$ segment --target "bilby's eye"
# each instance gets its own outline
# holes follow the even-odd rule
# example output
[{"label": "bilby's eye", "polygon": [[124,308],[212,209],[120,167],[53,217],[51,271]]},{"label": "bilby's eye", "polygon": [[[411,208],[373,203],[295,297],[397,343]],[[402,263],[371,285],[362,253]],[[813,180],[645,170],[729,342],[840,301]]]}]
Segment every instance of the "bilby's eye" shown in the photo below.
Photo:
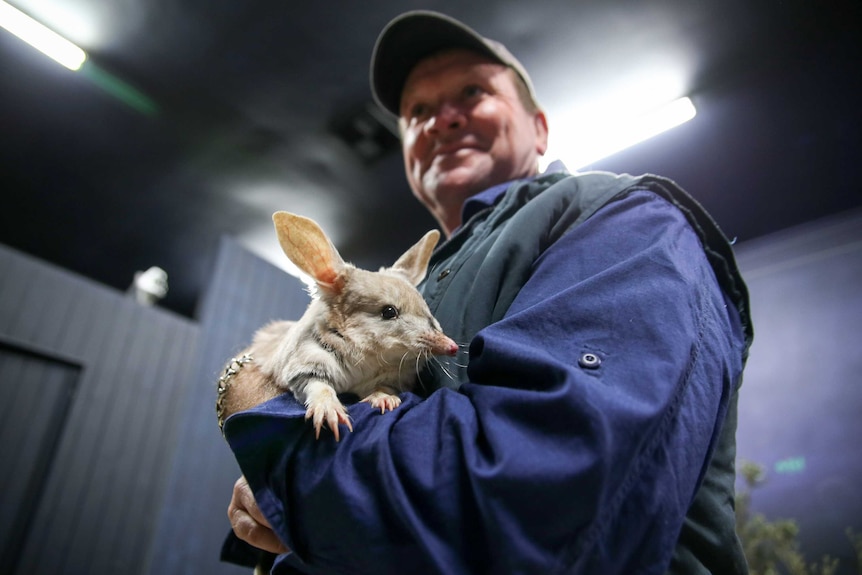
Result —
[{"label": "bilby's eye", "polygon": [[381,310],[381,316],[384,320],[388,320],[395,319],[399,316],[399,312],[397,308],[391,305],[385,305]]}]

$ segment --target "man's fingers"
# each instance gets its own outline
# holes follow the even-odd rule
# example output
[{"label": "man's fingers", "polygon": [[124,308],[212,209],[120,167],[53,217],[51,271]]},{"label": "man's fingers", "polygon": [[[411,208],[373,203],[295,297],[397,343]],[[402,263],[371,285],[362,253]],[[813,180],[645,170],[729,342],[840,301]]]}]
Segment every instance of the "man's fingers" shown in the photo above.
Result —
[{"label": "man's fingers", "polygon": [[251,489],[245,477],[241,476],[235,483],[234,487],[232,504],[236,503],[236,507],[243,510],[250,515],[253,520],[262,525],[269,528],[270,526],[267,520],[260,510],[254,497]]},{"label": "man's fingers", "polygon": [[257,505],[250,488],[244,477],[240,477],[235,484],[231,501],[228,507],[228,516],[234,533],[242,540],[260,549],[273,553],[280,554],[288,551],[274,533]]},{"label": "man's fingers", "polygon": [[233,530],[237,537],[253,546],[266,551],[277,554],[285,553],[288,549],[283,545],[271,529],[257,522],[247,513],[239,509],[234,508],[232,513],[229,514],[230,519]]}]

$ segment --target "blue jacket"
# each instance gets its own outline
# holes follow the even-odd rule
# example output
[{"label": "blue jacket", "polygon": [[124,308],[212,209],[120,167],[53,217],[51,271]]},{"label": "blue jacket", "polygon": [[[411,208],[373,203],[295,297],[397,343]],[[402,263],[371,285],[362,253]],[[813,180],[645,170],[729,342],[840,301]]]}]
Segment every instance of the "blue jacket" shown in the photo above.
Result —
[{"label": "blue jacket", "polygon": [[474,215],[434,255],[423,292],[448,335],[469,345],[469,354],[444,364],[452,379],[432,364],[420,389],[429,395],[406,394],[402,406],[384,416],[362,403],[349,406],[355,430],[336,442],[315,439],[304,419],[304,409],[288,394],[228,419],[224,432],[264,513],[292,553],[280,557],[273,572],[412,574],[542,573],[645,574],[716,572],[745,574],[745,563],[733,532],[733,470],[736,392],[752,334],[745,289],[724,236],[697,203],[667,179],[593,174],[554,174],[515,183],[481,195],[465,208]]}]

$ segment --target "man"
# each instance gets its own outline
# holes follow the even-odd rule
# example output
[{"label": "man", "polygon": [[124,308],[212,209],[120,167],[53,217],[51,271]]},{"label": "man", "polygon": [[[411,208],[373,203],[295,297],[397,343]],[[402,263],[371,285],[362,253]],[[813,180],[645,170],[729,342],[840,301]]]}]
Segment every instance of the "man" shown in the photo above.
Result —
[{"label": "man", "polygon": [[733,497],[737,390],[752,334],[746,291],[725,237],[697,203],[667,179],[591,173],[573,176],[561,171],[538,175],[537,160],[546,150],[548,127],[525,69],[502,45],[484,38],[461,23],[432,12],[410,12],[392,21],[379,36],[372,60],[372,90],[380,106],[398,116],[407,178],[415,195],[433,214],[449,238],[433,256],[423,294],[448,335],[471,346],[453,367],[453,380],[431,371],[437,390],[422,399],[409,394],[395,412],[381,416],[362,404],[349,408],[356,428],[339,442],[315,441],[303,423],[304,409],[288,394],[227,420],[224,431],[245,474],[236,485],[228,513],[237,536],[256,546],[280,554],[274,573],[588,573],[592,574],[747,573],[734,528]]}]

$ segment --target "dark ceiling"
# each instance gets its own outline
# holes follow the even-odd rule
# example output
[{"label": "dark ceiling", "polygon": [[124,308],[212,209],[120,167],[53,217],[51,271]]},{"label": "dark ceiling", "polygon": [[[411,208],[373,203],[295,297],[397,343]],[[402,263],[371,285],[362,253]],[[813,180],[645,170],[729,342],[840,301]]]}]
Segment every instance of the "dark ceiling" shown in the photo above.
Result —
[{"label": "dark ceiling", "polygon": [[377,33],[389,19],[405,9],[424,8],[447,12],[506,44],[528,67],[550,117],[552,137],[578,132],[553,123],[570,109],[615,90],[646,100],[661,91],[651,80],[691,96],[699,110],[691,122],[590,166],[617,172],[654,172],[673,178],[705,205],[729,235],[742,241],[862,205],[856,170],[860,162],[862,29],[859,0],[753,0],[569,1],[397,2],[246,0],[13,0],[9,1],[80,44],[91,56],[83,70],[71,73],[0,29],[0,179],[3,195],[0,242],[124,291],[136,272],[157,264],[168,272],[170,291],[162,306],[190,317],[208,277],[220,235],[230,234],[257,251],[279,257],[269,215],[282,208],[320,220],[346,258],[363,267],[386,264],[434,224],[406,187],[397,144],[372,107],[367,78],[369,56]]}]

